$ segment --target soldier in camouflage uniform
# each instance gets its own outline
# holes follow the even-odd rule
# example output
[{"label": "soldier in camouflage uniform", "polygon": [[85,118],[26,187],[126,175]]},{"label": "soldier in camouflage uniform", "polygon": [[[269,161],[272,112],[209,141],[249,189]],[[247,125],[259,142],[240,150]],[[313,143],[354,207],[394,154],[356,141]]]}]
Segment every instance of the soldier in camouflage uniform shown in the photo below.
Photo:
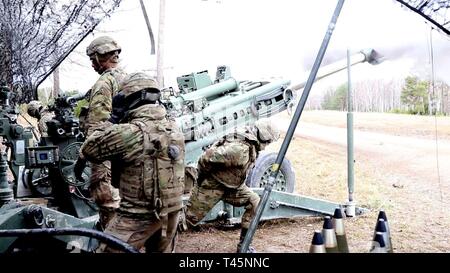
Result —
[{"label": "soldier in camouflage uniform", "polygon": [[[205,217],[206,214],[221,200],[234,206],[245,206],[245,211],[242,217],[240,241],[238,245],[238,252],[249,227],[251,220],[256,215],[256,209],[260,199],[258,195],[252,191],[245,185],[245,181],[248,171],[251,170],[260,151],[264,149],[266,145],[279,139],[279,132],[266,120],[258,120],[254,126],[247,127],[243,129],[239,129],[233,134],[228,135],[216,142],[208,149],[203,153],[198,162],[198,181],[194,188],[186,209],[186,221],[190,226],[194,226]],[[250,252],[254,252],[254,248],[250,248]]]},{"label": "soldier in camouflage uniform", "polygon": [[[92,63],[92,67],[100,76],[87,95],[88,104],[87,108],[82,109],[80,115],[80,127],[88,138],[95,130],[110,126],[112,124],[107,120],[110,118],[112,110],[112,97],[118,92],[119,84],[126,74],[118,66],[119,56],[121,49],[117,42],[110,37],[106,36],[95,38],[86,49],[86,53],[89,57]],[[118,189],[111,185],[111,162],[104,162],[91,165],[90,190],[91,196],[99,207],[100,224],[104,230],[109,221],[113,218],[115,211],[119,206],[120,198]],[[81,157],[75,165],[75,176],[82,181],[82,172],[86,163]]]},{"label": "soldier in camouflage uniform", "polygon": [[[140,249],[145,246],[146,252],[174,252],[179,214],[182,208],[182,197],[184,185],[184,136],[174,121],[167,118],[165,108],[159,104],[160,91],[155,81],[144,73],[131,73],[122,81],[120,92],[113,99],[113,112],[111,120],[120,123],[104,129],[96,131],[86,140],[81,149],[83,156],[90,161],[97,163],[107,160],[117,160],[121,162],[120,166],[113,166],[113,174],[119,176],[121,203],[116,215],[104,231]],[[103,244],[99,247],[99,252],[116,252]]]},{"label": "soldier in camouflage uniform", "polygon": [[37,119],[38,121],[38,127],[41,137],[47,137],[48,135],[47,130],[48,132],[47,124],[45,123],[53,119],[54,115],[55,114],[47,109],[49,108],[44,107],[40,101],[36,100],[32,101],[30,101],[27,106],[27,113],[32,117]]}]

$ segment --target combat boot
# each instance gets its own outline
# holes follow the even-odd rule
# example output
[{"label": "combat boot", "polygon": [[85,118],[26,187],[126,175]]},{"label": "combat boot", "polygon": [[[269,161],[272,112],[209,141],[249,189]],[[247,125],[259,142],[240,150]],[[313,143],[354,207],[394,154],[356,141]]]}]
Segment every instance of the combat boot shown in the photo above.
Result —
[{"label": "combat boot", "polygon": [[[237,246],[237,253],[240,253],[241,251],[241,247],[243,243],[243,242],[248,230],[247,228],[242,228],[241,231],[239,242]],[[247,250],[247,253],[256,253],[256,250],[251,246],[249,246]]]}]

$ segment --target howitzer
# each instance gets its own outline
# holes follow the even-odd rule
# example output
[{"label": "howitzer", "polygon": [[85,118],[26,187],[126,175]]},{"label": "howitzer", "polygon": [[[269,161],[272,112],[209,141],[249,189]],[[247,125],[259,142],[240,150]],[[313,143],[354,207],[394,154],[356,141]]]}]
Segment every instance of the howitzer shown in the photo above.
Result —
[{"label": "howitzer", "polygon": [[[169,115],[175,118],[186,138],[186,163],[194,168],[203,150],[220,138],[239,127],[252,124],[261,117],[268,117],[289,109],[295,103],[294,90],[302,88],[304,84],[290,86],[290,80],[262,81],[238,81],[231,77],[230,69],[225,66],[219,66],[213,82],[206,71],[182,76],[177,79],[179,91],[175,92],[172,87],[163,90],[162,103],[166,106]],[[50,205],[58,207],[58,212],[41,207],[44,217],[51,216],[41,228],[62,227],[94,227],[97,217],[95,204],[89,201],[84,194],[87,184],[81,184],[73,177],[73,164],[77,158],[83,135],[79,133],[79,121],[73,114],[73,103],[82,97],[74,98],[60,95],[50,107],[55,113],[55,118],[47,124],[50,129],[47,136],[42,138],[38,147],[26,146],[26,159],[23,164],[27,169],[26,182],[21,184],[31,185],[38,196],[51,200]],[[264,213],[262,220],[303,215],[315,215],[334,210],[337,204],[320,200],[313,200],[320,203],[321,210],[311,211],[311,200],[292,193],[295,185],[295,174],[286,158],[282,165],[273,196],[275,200],[271,205],[271,210]],[[41,224],[39,208],[10,205],[0,207],[0,229],[8,228],[35,228],[36,223]],[[247,184],[254,188],[255,192],[261,193],[261,187],[277,155],[273,154],[261,154],[247,179]],[[219,219],[226,219],[228,223],[238,223],[244,209],[219,202],[202,221],[211,221]],[[346,67],[338,62],[323,68],[319,71],[319,79],[340,71]],[[375,52],[370,50],[354,54],[353,64],[369,61]],[[22,241],[17,242],[0,240],[0,250],[8,249],[27,244]],[[95,247],[95,242],[88,240],[78,240],[81,249],[89,251]],[[65,236],[63,242],[70,243],[77,238]],[[27,222],[32,224],[24,224],[22,215],[27,215]],[[9,141],[14,141],[13,136],[8,134]],[[11,151],[16,154],[15,146]],[[24,140],[22,135],[18,140]],[[15,185],[21,183],[16,180]]]},{"label": "howitzer", "polygon": [[[12,172],[15,181],[19,179],[21,167],[25,165],[26,155],[26,148],[32,146],[33,146],[33,134],[30,128],[25,128],[17,122],[19,111],[14,105],[10,105],[10,96],[13,94],[7,86],[3,85],[0,89],[0,137],[2,137],[2,144],[7,148],[6,153],[10,151],[10,155],[7,160],[9,167]],[[8,201],[13,197],[6,194],[4,197],[0,196],[0,203]],[[14,182],[12,191],[15,193],[17,186]],[[9,192],[8,188],[3,188],[5,192]]]},{"label": "howitzer", "polygon": [[231,77],[229,67],[219,66],[214,85],[205,71],[182,76],[177,79],[180,90],[180,94],[170,96],[163,101],[170,115],[174,117],[184,133],[186,141],[186,164],[196,164],[202,152],[202,148],[206,147],[218,139],[239,127],[252,124],[257,120],[263,117],[267,117],[286,110],[293,97],[292,92],[287,88],[291,81],[286,80],[267,82],[237,81]]},{"label": "howitzer", "polygon": [[74,115],[73,110],[76,103],[80,100],[84,99],[84,95],[69,96],[65,95],[59,95],[55,99],[54,103],[49,107],[49,111],[53,111],[55,114],[55,118],[48,122],[47,121],[48,130],[48,134],[52,142],[58,142],[57,139],[65,138],[64,139],[73,137],[81,141],[83,140],[84,136],[79,128],[79,120]]},{"label": "howitzer", "polygon": [[[225,66],[218,66],[215,81],[212,81],[207,71],[188,74],[177,78],[179,92],[177,94],[171,87],[163,90],[163,103],[166,107],[170,115],[174,117],[184,133],[186,141],[186,165],[195,167],[204,149],[220,138],[240,127],[253,124],[258,119],[271,116],[292,108],[296,100],[296,93],[304,87],[306,82],[299,83],[292,85],[289,80],[262,81],[257,82],[249,81],[239,81],[231,77],[230,67]],[[275,162],[276,154],[263,152],[259,157],[253,170],[249,173],[246,183],[252,187],[263,187],[265,182],[264,177],[270,174],[270,166]],[[280,174],[274,189],[281,191],[293,192],[295,187],[295,175],[289,160],[285,159],[281,167]],[[352,55],[350,65],[355,65],[366,62],[376,65],[380,60],[380,55],[373,49],[364,49]],[[322,67],[318,72],[315,81],[319,80],[346,69],[347,65],[346,58]]]},{"label": "howitzer", "polygon": [[[2,198],[0,193],[0,201],[6,202],[17,197],[29,197],[36,194],[40,197],[47,197],[53,194],[52,190],[53,184],[57,181],[63,181],[69,183],[75,180],[72,173],[71,168],[77,157],[79,148],[84,138],[83,134],[80,132],[78,119],[73,114],[73,109],[75,102],[83,97],[58,96],[55,100],[54,104],[48,108],[55,113],[54,118],[46,123],[49,128],[47,136],[41,138],[38,144],[34,142],[31,128],[25,128],[17,122],[19,112],[15,106],[9,105],[9,97],[10,93],[8,88],[2,87],[0,94],[0,136],[3,139],[2,144],[7,147],[7,151],[10,155],[6,160],[14,177],[11,197],[7,186],[3,189],[9,193]],[[52,169],[54,173],[58,173],[57,177],[49,178],[52,174]],[[49,183],[52,179],[54,183]]]},{"label": "howitzer", "polygon": [[[30,169],[29,162],[30,150],[34,149],[35,144],[33,138],[32,128],[24,127],[16,122],[19,114],[17,107],[9,103],[12,93],[7,86],[2,86],[0,92],[0,137],[2,137],[2,144],[5,145],[10,152],[10,156],[7,160],[15,181],[22,181],[27,178],[22,175],[24,166]],[[55,112],[55,117],[47,123],[48,129],[48,137],[42,138],[39,145],[41,150],[45,150],[44,146],[48,146],[47,155],[55,154],[55,144],[62,150],[68,145],[75,141],[82,141],[84,137],[80,131],[78,119],[74,117],[73,112],[74,103],[84,97],[77,96],[71,97],[63,95],[56,98],[54,104],[49,107],[49,110]],[[13,184],[14,196],[17,196],[18,186],[17,182]],[[53,158],[56,159],[58,155],[56,153]],[[41,157],[45,154],[41,152]]]},{"label": "howitzer", "polygon": [[[73,115],[73,108],[76,101],[83,97],[58,96],[49,108],[55,115],[53,119],[47,122],[49,128],[48,135],[40,139],[39,143],[34,143],[30,128],[24,128],[17,123],[17,109],[7,103],[7,99],[2,95],[2,101],[0,115],[0,134],[3,138],[3,142],[10,150],[10,158],[3,152],[0,159],[0,229],[20,229],[24,230],[33,228],[86,228],[95,229],[98,219],[98,210],[95,204],[87,198],[88,192],[89,173],[85,174],[87,182],[80,184],[74,179],[73,170],[73,165],[78,157],[78,153],[84,137],[80,131],[78,119]],[[50,246],[59,249],[71,245],[76,246],[78,250],[91,251],[96,248],[99,243],[95,240],[70,236],[58,236],[51,240],[44,236],[29,239],[27,234],[23,239],[16,240],[12,237],[0,239],[0,252],[9,251],[19,251],[30,248],[35,249],[46,249]],[[15,178],[11,185],[7,178],[7,162]],[[90,172],[88,167],[85,172]]]},{"label": "howitzer", "polygon": [[[214,83],[206,71],[185,75],[177,78],[179,93],[175,94],[172,88],[163,90],[162,101],[169,113],[177,122],[185,136],[186,146],[186,156],[185,161],[188,169],[195,168],[198,160],[205,149],[218,139],[234,131],[236,128],[254,124],[258,119],[271,116],[287,109],[294,99],[293,94],[289,88],[290,80],[264,81],[255,82],[251,81],[238,81],[231,77],[230,68],[226,66],[218,66]],[[295,175],[287,161],[285,169],[286,176],[281,179],[279,184],[280,190],[288,189],[292,192],[295,182]],[[187,183],[185,192],[189,192],[191,184]]]},{"label": "howitzer", "polygon": [[84,95],[73,96],[59,95],[48,109],[54,112],[55,116],[51,120],[46,122],[48,129],[46,136],[42,137],[37,147],[31,147],[27,148],[27,156],[26,167],[27,171],[24,176],[25,180],[24,184],[29,185],[34,194],[44,197],[54,197],[53,201],[59,210],[79,218],[89,217],[97,213],[96,205],[89,198],[89,192],[88,188],[89,182],[90,170],[89,165],[85,170],[83,175],[85,182],[78,181],[75,177],[73,171],[74,164],[78,157],[79,150],[84,140],[84,135],[81,131],[79,125],[79,120],[74,115],[73,110],[76,102],[83,99]]}]

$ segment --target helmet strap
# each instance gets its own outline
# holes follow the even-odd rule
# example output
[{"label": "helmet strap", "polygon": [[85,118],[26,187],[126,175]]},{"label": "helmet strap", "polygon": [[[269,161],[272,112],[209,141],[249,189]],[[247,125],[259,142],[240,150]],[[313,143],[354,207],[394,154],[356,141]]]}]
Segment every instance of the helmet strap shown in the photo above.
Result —
[{"label": "helmet strap", "polygon": [[101,63],[98,57],[98,56],[97,52],[95,55],[95,59],[98,65],[101,66]]}]

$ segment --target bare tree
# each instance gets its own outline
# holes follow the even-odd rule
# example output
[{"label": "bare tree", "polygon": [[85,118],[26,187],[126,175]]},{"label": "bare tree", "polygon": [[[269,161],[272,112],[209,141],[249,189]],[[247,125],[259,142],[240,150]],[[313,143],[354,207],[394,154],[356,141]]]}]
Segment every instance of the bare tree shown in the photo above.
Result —
[{"label": "bare tree", "polygon": [[448,35],[450,35],[450,11],[449,13],[450,6],[450,2],[447,0],[396,0],[401,4],[407,8],[418,14],[424,18],[429,22],[438,28],[439,30]]},{"label": "bare tree", "polygon": [[15,102],[23,102],[37,97],[36,88],[98,24],[102,19],[111,14],[113,10],[119,6],[121,0],[89,0],[67,1],[45,0],[0,0],[0,65],[1,69],[0,80],[6,82],[16,93]]},{"label": "bare tree", "polygon": [[434,84],[435,93],[434,95],[434,99],[436,102],[436,111],[443,114],[450,115],[450,86],[444,82],[439,80]]},{"label": "bare tree", "polygon": [[354,85],[354,107],[355,111],[364,112],[374,111],[379,112],[387,112],[401,107],[400,98],[402,84],[400,80],[383,81],[381,80],[368,80],[366,81],[356,82]]},{"label": "bare tree", "polygon": [[60,92],[60,86],[59,67],[57,67],[53,72],[53,86],[52,95],[53,97],[57,97]]}]

